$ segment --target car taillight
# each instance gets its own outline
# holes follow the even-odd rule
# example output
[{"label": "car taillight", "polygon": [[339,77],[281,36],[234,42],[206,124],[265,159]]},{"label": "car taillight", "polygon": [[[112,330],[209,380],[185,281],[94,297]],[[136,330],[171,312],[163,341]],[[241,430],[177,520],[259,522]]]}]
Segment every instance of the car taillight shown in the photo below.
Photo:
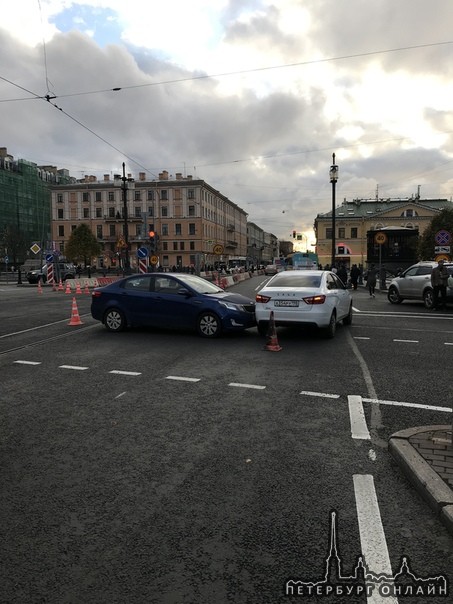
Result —
[{"label": "car taillight", "polygon": [[270,296],[266,296],[259,294],[257,294],[256,297],[256,303],[262,303],[264,304],[270,301],[271,299],[271,297]]},{"label": "car taillight", "polygon": [[326,300],[326,296],[324,295],[318,295],[314,296],[303,298],[303,300],[306,304],[311,305],[323,304]]},{"label": "car taillight", "polygon": [[101,297],[102,293],[102,292],[97,290],[93,290],[92,295],[92,297]]}]

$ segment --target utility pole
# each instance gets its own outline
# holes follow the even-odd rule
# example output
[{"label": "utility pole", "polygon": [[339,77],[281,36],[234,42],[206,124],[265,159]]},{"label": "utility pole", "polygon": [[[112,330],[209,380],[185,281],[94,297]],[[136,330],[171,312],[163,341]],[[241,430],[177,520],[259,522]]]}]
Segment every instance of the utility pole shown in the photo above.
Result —
[{"label": "utility pole", "polygon": [[125,173],[125,164],[123,161],[122,165],[123,173],[121,180],[122,180],[122,187],[123,213],[124,222],[123,231],[125,244],[126,248],[125,251],[125,255],[124,274],[130,274],[131,272],[129,252],[129,238],[128,219],[127,196],[127,184],[128,180]]}]

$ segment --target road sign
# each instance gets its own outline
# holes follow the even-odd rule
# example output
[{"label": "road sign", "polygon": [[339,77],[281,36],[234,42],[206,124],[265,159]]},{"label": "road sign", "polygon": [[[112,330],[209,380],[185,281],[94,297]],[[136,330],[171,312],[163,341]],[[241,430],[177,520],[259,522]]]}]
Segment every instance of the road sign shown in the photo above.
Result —
[{"label": "road sign", "polygon": [[436,254],[450,254],[451,246],[447,245],[445,246],[435,246],[434,250]]},{"label": "road sign", "polygon": [[4,261],[7,265],[9,262],[9,257],[7,256],[4,257]]},{"label": "road sign", "polygon": [[137,257],[140,258],[146,258],[149,254],[149,252],[147,248],[145,247],[139,247],[137,251]]},{"label": "road sign", "polygon": [[152,256],[151,256],[150,260],[151,264],[156,265],[158,262],[158,256],[154,255]]},{"label": "road sign", "polygon": [[441,245],[449,245],[452,239],[451,233],[443,229],[439,231],[438,231],[435,236],[435,240],[436,244]]},{"label": "road sign", "polygon": [[440,254],[435,256],[435,261],[438,262],[441,260],[448,262],[450,261],[450,259],[449,255],[445,254]]},{"label": "road sign", "polygon": [[222,245],[218,244],[216,244],[213,248],[213,250],[214,254],[219,255],[223,254],[224,250],[224,248]]},{"label": "road sign", "polygon": [[54,259],[53,254],[48,253],[47,255],[46,253],[46,262],[51,263],[49,262],[53,262]]},{"label": "road sign", "polygon": [[374,239],[375,243],[376,243],[379,245],[383,245],[387,240],[387,236],[386,234],[382,232],[379,232],[375,234]]},{"label": "road sign", "polygon": [[38,254],[41,250],[40,246],[36,243],[35,243],[31,246],[30,250],[35,254]]}]

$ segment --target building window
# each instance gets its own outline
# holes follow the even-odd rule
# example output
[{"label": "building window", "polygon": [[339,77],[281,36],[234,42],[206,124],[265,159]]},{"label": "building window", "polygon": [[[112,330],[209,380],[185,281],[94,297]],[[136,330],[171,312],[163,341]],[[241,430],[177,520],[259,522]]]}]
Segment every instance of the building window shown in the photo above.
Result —
[{"label": "building window", "polygon": [[164,241],[162,245],[163,251],[168,251],[168,242]]},{"label": "building window", "polygon": [[162,206],[161,209],[161,216],[163,217],[167,217],[168,215],[168,207],[166,206]]},{"label": "building window", "polygon": [[164,255],[163,258],[163,266],[168,267],[169,265],[169,257],[166,255]]},{"label": "building window", "polygon": [[87,192],[83,192],[83,202],[89,202],[90,200],[90,194]]},{"label": "building window", "polygon": [[85,207],[83,209],[83,217],[85,218],[89,218],[89,208]]},{"label": "building window", "polygon": [[352,227],[351,230],[351,238],[355,238],[354,239],[358,237],[358,231],[357,227]]},{"label": "building window", "polygon": [[57,202],[59,203],[63,203],[63,194],[59,193],[57,195]]},{"label": "building window", "polygon": [[195,235],[195,223],[189,223],[189,235]]},{"label": "building window", "polygon": [[162,190],[161,193],[161,199],[164,200],[168,200],[168,191],[166,190]]},{"label": "building window", "polygon": [[178,250],[178,242],[174,241],[173,244],[173,250],[176,251]]},{"label": "building window", "polygon": [[345,228],[343,227],[339,227],[338,232],[339,239],[340,238],[345,238]]},{"label": "building window", "polygon": [[195,249],[195,243],[194,241],[190,241],[189,246],[191,251],[194,251]]},{"label": "building window", "polygon": [[96,192],[95,195],[95,201],[97,202],[101,202],[102,200],[102,193],[100,192]]},{"label": "building window", "polygon": [[148,190],[147,193],[147,200],[149,201],[153,201],[154,199],[154,191],[152,190]]},{"label": "building window", "polygon": [[97,207],[95,211],[96,213],[96,218],[102,218],[102,208],[98,207],[98,209]]},{"label": "building window", "polygon": [[71,232],[75,231],[77,227],[77,225],[71,225]]},{"label": "building window", "polygon": [[142,233],[142,225],[138,224],[136,226],[136,237],[140,237]]},{"label": "building window", "polygon": [[181,241],[180,244],[180,248],[178,248],[182,251],[184,251],[185,247],[184,245],[184,241]]},{"label": "building window", "polygon": [[115,218],[115,208],[111,206],[111,207],[108,208],[108,214],[109,218]]},{"label": "building window", "polygon": [[140,201],[141,199],[141,190],[134,190],[134,200],[136,201]]},{"label": "building window", "polygon": [[149,206],[148,209],[148,216],[153,216],[154,214],[153,210],[153,206]]},{"label": "building window", "polygon": [[58,219],[63,219],[64,217],[64,210],[60,208],[57,211],[57,215]]},{"label": "building window", "polygon": [[115,196],[114,192],[109,191],[108,194],[108,201],[115,201]]},{"label": "building window", "polygon": [[188,189],[188,199],[193,199],[195,198],[195,194],[194,189]]},{"label": "building window", "polygon": [[115,228],[116,230],[116,228],[114,224],[110,224],[109,227],[109,235],[110,237],[114,237],[116,234]]},{"label": "building window", "polygon": [[134,212],[135,212],[134,216],[137,218],[141,218],[141,208],[140,206],[136,206],[135,208],[134,206]]},{"label": "building window", "polygon": [[97,225],[96,228],[96,234],[98,239],[102,239],[103,237],[103,232],[102,225]]},{"label": "building window", "polygon": [[181,235],[182,233],[181,225],[180,223],[176,223],[175,226],[175,234],[177,235]]},{"label": "building window", "polygon": [[162,236],[168,236],[168,224],[162,224]]},{"label": "building window", "polygon": [[58,228],[58,233],[59,237],[63,237],[65,236],[64,229],[64,225],[59,225]]},{"label": "building window", "polygon": [[332,239],[332,227],[328,227],[327,229],[326,227],[326,239]]},{"label": "building window", "polygon": [[195,215],[195,206],[193,205],[189,205],[188,209],[189,215],[189,217],[194,217]]}]

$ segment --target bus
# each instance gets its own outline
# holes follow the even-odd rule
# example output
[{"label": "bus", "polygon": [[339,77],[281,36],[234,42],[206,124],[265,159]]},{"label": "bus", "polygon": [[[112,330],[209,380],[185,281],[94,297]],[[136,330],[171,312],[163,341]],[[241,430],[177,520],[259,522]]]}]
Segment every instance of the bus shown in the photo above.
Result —
[{"label": "bus", "polygon": [[227,266],[228,269],[235,269],[233,268],[239,269],[241,268],[245,270],[247,265],[247,257],[245,256],[233,256],[228,259]]},{"label": "bus", "polygon": [[286,265],[287,269],[299,270],[302,269],[310,270],[314,270],[318,269],[318,257],[316,253],[310,252],[296,252],[286,256]]}]

